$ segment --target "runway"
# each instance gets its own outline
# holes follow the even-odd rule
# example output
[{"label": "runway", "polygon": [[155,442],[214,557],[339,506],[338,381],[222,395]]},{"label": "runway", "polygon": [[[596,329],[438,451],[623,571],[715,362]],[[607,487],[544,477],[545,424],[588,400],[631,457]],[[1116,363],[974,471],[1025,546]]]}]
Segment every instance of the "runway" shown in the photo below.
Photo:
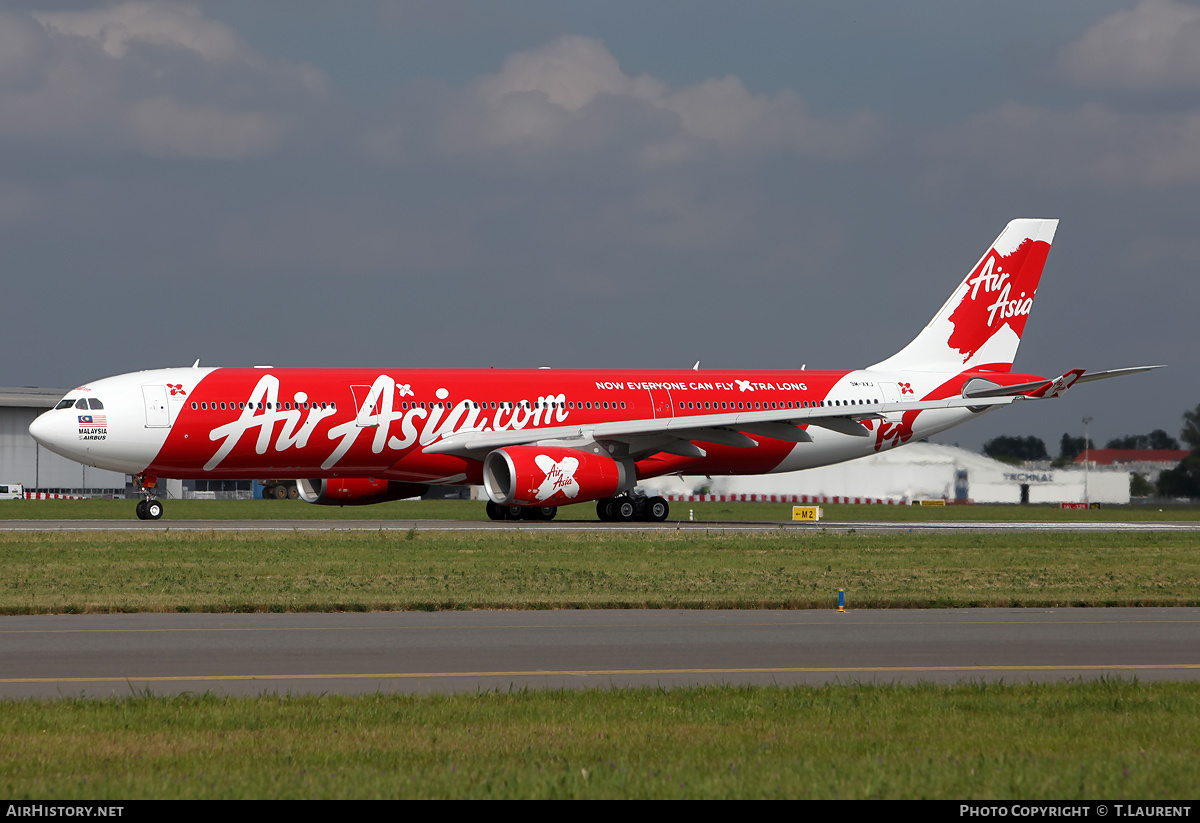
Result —
[{"label": "runway", "polygon": [[170,531],[454,531],[613,532],[697,531],[711,533],[741,533],[795,531],[820,531],[888,534],[893,533],[1048,532],[1073,533],[1169,531],[1178,532],[1200,532],[1200,521],[906,521],[884,522],[822,521],[817,523],[726,521],[669,521],[661,523],[609,523],[594,521],[533,521],[377,520],[178,520],[140,521],[131,520],[0,520],[0,532],[109,531],[165,532]]},{"label": "runway", "polygon": [[891,682],[1036,681],[1106,677],[1200,680],[1200,608],[1058,609],[1007,609],[815,611],[620,610],[323,614],[169,614],[16,616],[0,618],[0,697],[117,696],[206,692],[221,694],[301,693],[452,692],[559,687],[687,686],[701,684],[784,684],[877,681]]}]

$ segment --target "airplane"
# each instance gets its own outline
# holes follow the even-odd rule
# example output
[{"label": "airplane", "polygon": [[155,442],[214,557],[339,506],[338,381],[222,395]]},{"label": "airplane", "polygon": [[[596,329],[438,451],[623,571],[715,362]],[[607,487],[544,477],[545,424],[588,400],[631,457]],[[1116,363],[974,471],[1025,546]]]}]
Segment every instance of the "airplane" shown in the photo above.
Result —
[{"label": "airplane", "polygon": [[1059,396],[1075,384],[1161,367],[1148,366],[1089,373],[1078,367],[1053,378],[1012,372],[1012,365],[1059,221],[1019,218],[1009,223],[917,337],[896,354],[864,369],[831,371],[691,370],[428,369],[232,368],[199,367],[149,370],[101,379],[76,388],[31,424],[29,432],[44,447],[85,465],[131,474],[142,488],[137,517],[157,521],[164,512],[156,493],[158,478],[296,477],[301,499],[318,505],[359,505],[418,496],[431,486],[482,484],[488,496],[487,515],[494,520],[551,519],[562,505],[595,501],[602,521],[666,520],[668,501],[636,492],[638,481],[670,474],[718,475],[787,472],[855,459],[938,433],[1000,406]]}]

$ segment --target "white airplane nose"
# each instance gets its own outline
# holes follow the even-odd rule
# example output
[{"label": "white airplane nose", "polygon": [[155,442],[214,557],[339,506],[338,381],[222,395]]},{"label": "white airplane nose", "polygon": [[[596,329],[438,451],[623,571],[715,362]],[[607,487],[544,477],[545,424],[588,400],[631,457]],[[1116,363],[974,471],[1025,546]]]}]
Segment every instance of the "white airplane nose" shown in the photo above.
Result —
[{"label": "white airplane nose", "polygon": [[54,437],[54,431],[55,427],[52,418],[54,412],[45,412],[37,417],[30,425],[28,430],[30,435],[41,445],[48,448],[52,448]]},{"label": "white airplane nose", "polygon": [[72,415],[52,410],[37,417],[29,426],[29,433],[41,446],[62,456],[75,460],[80,460],[81,455],[86,454],[86,449],[80,449],[76,430],[70,425],[76,421]]}]

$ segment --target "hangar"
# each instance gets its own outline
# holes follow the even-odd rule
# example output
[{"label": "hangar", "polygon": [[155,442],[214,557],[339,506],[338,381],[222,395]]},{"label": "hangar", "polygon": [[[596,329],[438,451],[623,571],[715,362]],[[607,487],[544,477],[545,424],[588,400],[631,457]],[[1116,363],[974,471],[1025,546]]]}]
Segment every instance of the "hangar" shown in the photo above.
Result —
[{"label": "hangar", "polygon": [[796,472],[755,476],[679,477],[654,478],[643,485],[659,494],[688,494],[705,485],[712,494],[805,495],[812,497],[856,497],[904,502],[922,499],[968,500],[981,503],[1054,503],[1083,501],[1115,504],[1130,503],[1130,471],[1120,466],[1059,469],[1050,467],[1048,463],[1017,467],[953,446],[919,442],[848,462]]},{"label": "hangar", "polygon": [[57,494],[126,495],[127,475],[84,466],[60,456],[39,445],[28,433],[29,424],[39,415],[54,406],[68,391],[63,389],[24,387],[0,387],[0,484],[22,484],[26,490],[37,490]]}]

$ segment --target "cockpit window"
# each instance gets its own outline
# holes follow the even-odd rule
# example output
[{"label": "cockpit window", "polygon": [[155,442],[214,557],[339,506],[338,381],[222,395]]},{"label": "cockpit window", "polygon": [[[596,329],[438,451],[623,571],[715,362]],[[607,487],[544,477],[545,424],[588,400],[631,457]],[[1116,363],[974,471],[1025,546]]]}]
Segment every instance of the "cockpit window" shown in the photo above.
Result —
[{"label": "cockpit window", "polygon": [[71,408],[75,403],[75,398],[63,398],[55,407],[56,410],[61,409]]},{"label": "cockpit window", "polygon": [[87,410],[87,400],[84,398],[80,398],[75,404],[75,408],[82,410]]},{"label": "cockpit window", "polygon": [[88,405],[91,410],[102,410],[104,407],[102,402],[97,398],[88,398]]}]

